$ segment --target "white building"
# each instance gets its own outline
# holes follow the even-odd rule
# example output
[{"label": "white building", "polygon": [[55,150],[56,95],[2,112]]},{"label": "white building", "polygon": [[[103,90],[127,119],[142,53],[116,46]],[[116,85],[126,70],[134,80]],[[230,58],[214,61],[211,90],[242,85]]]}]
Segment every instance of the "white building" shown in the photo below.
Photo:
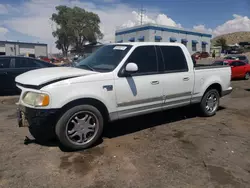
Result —
[{"label": "white building", "polygon": [[0,41],[0,55],[7,55],[9,56],[14,55],[12,56],[19,55],[24,55],[29,54],[29,56],[33,57],[44,56],[48,56],[47,44],[41,43],[34,43],[22,42],[16,41],[18,42],[12,41]]},{"label": "white building", "polygon": [[179,28],[159,25],[153,24],[144,24],[146,25],[142,25],[129,28],[121,29],[117,30],[115,34],[115,38],[116,42],[134,42],[139,41],[144,42],[142,41],[151,42],[176,42],[183,43],[188,49],[191,54],[192,54],[198,51],[202,52],[210,52],[210,45],[211,45],[210,41],[212,37],[212,35],[207,33],[205,33]]}]

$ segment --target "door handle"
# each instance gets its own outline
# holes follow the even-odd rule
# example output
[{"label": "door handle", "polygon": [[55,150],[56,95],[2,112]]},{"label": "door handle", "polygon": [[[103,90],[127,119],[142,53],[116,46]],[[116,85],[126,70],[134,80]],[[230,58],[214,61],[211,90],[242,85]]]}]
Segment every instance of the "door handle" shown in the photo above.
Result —
[{"label": "door handle", "polygon": [[155,85],[159,84],[159,81],[151,81],[151,84],[154,85]]},{"label": "door handle", "polygon": [[189,77],[185,77],[184,79],[183,77],[183,81],[188,81],[189,79]]},{"label": "door handle", "polygon": [[7,75],[7,72],[0,72],[0,75]]}]

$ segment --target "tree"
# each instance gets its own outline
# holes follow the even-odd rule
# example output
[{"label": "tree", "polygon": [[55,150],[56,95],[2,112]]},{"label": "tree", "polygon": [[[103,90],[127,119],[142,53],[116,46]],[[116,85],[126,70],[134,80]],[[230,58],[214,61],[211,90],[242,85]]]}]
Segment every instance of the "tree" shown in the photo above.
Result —
[{"label": "tree", "polygon": [[217,39],[215,43],[216,46],[221,46],[223,51],[227,49],[227,42],[225,38],[221,37],[222,38]]},{"label": "tree", "polygon": [[57,29],[51,33],[57,39],[55,43],[56,43],[56,47],[60,50],[62,50],[64,56],[67,56],[68,51],[70,46],[72,43],[72,32],[71,28],[69,28],[67,19],[70,15],[71,13],[69,8],[65,6],[57,6],[56,9],[58,13],[56,14],[57,13],[52,14],[51,20],[56,23],[57,27]]},{"label": "tree", "polygon": [[100,25],[100,19],[98,15],[92,12],[85,11],[84,9],[77,7],[72,8],[65,6],[56,6],[57,13],[52,14],[51,20],[57,24],[57,29],[53,32],[53,36],[57,38],[56,45],[57,43],[57,48],[62,50],[65,56],[68,52],[70,46],[76,50],[74,51],[81,52],[83,49],[83,47],[86,42],[94,42],[103,37],[103,35],[100,30],[99,23]]}]

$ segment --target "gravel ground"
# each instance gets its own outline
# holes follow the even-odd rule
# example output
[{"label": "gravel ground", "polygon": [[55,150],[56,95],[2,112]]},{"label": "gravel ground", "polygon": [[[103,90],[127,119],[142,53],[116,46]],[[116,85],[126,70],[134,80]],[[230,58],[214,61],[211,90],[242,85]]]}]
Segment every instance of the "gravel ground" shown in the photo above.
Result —
[{"label": "gravel ground", "polygon": [[109,188],[124,187],[158,187],[182,188],[205,187],[249,187],[250,183],[250,103],[250,81],[233,81],[234,90],[232,94],[222,99],[220,109],[215,116],[208,118],[197,117],[191,108],[183,108],[129,119],[110,124],[105,129],[103,141],[94,147],[80,152],[64,152],[55,141],[45,145],[40,145],[34,141],[24,144],[24,140],[27,133],[27,128],[18,128],[15,117],[15,97],[11,97],[11,101],[4,98],[0,98],[0,187],[7,188],[61,187],[80,188],[78,187],[94,188],[105,187]]}]

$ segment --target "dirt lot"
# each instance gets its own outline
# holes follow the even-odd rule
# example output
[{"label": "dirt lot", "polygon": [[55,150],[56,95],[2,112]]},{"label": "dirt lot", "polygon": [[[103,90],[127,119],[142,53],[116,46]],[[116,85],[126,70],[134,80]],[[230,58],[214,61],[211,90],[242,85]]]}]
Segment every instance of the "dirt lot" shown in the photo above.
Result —
[{"label": "dirt lot", "polygon": [[85,151],[71,153],[62,151],[56,142],[45,145],[40,145],[34,142],[24,145],[24,139],[27,134],[27,128],[17,128],[15,116],[15,96],[10,100],[2,97],[0,107],[0,187],[6,188],[63,187],[77,188],[82,187],[92,188],[99,187],[147,187],[151,188],[181,187],[249,187],[250,181],[250,81],[233,81],[234,92],[221,101],[221,107],[216,116],[209,118],[197,117],[191,108],[185,108],[153,114],[117,122],[106,127],[103,141],[96,146]]}]

